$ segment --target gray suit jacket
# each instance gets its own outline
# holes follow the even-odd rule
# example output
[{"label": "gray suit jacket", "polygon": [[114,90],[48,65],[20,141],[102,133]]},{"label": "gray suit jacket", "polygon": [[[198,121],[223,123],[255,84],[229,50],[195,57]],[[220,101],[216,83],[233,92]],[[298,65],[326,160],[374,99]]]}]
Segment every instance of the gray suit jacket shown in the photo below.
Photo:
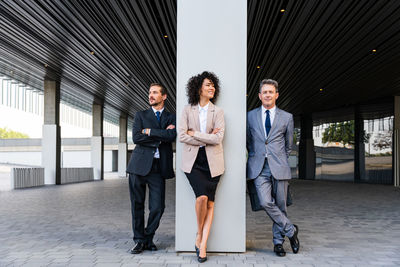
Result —
[{"label": "gray suit jacket", "polygon": [[262,121],[261,106],[260,107],[252,110],[247,113],[247,137],[246,144],[248,153],[247,168],[247,179],[254,179],[261,173],[264,163],[266,154],[268,159],[268,163],[274,178],[278,180],[286,180],[291,179],[291,172],[288,160],[291,151],[293,140],[293,133],[294,127],[292,114],[289,113],[277,108],[274,120],[268,137],[266,139],[264,131],[265,123]]}]

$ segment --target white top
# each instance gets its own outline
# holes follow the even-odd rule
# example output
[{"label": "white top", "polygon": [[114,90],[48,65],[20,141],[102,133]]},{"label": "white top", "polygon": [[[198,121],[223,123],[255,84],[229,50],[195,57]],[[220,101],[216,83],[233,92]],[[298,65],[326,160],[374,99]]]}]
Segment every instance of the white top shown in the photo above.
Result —
[{"label": "white top", "polygon": [[[158,111],[160,112],[160,118],[163,111],[165,109],[163,108],[160,110],[156,110],[153,106],[152,109],[154,113],[155,116],[157,116],[156,113]],[[160,156],[158,148],[157,147],[155,154],[154,153],[154,158],[160,158]],[[149,129],[149,131],[152,131],[150,129]],[[150,136],[150,132],[149,133],[149,137]]]},{"label": "white top", "polygon": [[[200,132],[202,133],[206,133],[207,119],[207,115],[209,104],[209,103],[203,107],[200,106],[200,104],[198,104],[199,112]],[[199,146],[202,147],[204,146]]]},{"label": "white top", "polygon": [[[267,108],[266,110],[264,106],[260,106],[262,107],[261,111],[262,109],[262,118],[263,126],[265,137],[267,137],[265,126],[266,114]],[[271,126],[272,127],[276,112],[276,106],[272,107],[274,108],[269,109],[270,114],[270,118]]]},{"label": "white top", "polygon": [[199,105],[198,104],[199,109],[199,113],[200,131],[202,133],[206,133],[207,118],[207,114],[209,105],[209,102],[208,104],[203,107],[202,107]]}]

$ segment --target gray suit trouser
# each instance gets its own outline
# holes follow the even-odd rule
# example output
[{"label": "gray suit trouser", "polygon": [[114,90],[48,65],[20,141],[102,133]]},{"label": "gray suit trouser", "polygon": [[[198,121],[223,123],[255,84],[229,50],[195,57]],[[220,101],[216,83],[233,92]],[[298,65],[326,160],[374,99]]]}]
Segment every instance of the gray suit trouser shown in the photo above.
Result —
[{"label": "gray suit trouser", "polygon": [[267,213],[270,218],[272,219],[273,223],[272,232],[273,230],[273,241],[274,245],[283,244],[285,236],[292,237],[294,233],[294,226],[287,217],[287,208],[286,204],[287,194],[288,180],[275,180],[277,183],[277,190],[275,199],[272,196],[272,189],[273,191],[272,179],[273,179],[270,168],[268,164],[267,158],[264,163],[263,169],[261,173],[254,181],[257,192],[258,197],[261,205]]}]

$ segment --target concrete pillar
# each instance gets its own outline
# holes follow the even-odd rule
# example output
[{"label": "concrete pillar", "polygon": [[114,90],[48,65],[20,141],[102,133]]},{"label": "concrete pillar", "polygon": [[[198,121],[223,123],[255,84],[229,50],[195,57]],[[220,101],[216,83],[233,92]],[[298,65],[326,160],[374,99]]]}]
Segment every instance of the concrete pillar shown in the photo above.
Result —
[{"label": "concrete pillar", "polygon": [[[246,59],[247,39],[247,0],[232,0],[178,0],[177,5],[177,118],[178,125],[183,108],[187,103],[185,85],[190,77],[206,70],[214,72],[221,80],[221,91],[217,105],[224,109],[226,126],[224,139],[225,173],[221,178],[216,194],[214,219],[208,242],[208,251],[235,252],[244,252],[246,247],[246,229],[245,225],[246,205],[246,185],[245,181],[246,175],[246,81],[247,63]],[[182,144],[177,141],[176,176],[176,222],[175,243],[177,251],[193,251],[196,231],[195,196],[185,175],[180,169],[182,152]]]},{"label": "concrete pillar", "polygon": [[42,165],[45,169],[45,184],[61,184],[61,179],[60,175],[61,171],[60,167],[61,151],[61,143],[59,119],[60,93],[60,86],[59,82],[51,80],[44,80],[44,119],[42,143]]},{"label": "concrete pillar", "polygon": [[313,131],[313,127],[312,114],[303,114],[300,119],[301,127],[299,147],[299,179],[315,179],[316,155],[314,148]]},{"label": "concrete pillar", "polygon": [[365,175],[365,155],[364,132],[364,122],[359,111],[359,107],[357,106],[355,110],[355,115],[354,142],[355,146],[354,149],[354,176],[355,182],[358,182],[366,178]]},{"label": "concrete pillar", "polygon": [[103,126],[103,104],[98,102],[93,103],[92,110],[92,118],[93,132],[91,142],[91,162],[94,172],[94,180],[103,180],[104,176],[104,149]]},{"label": "concrete pillar", "polygon": [[124,114],[120,116],[119,123],[119,135],[118,156],[118,176],[122,177],[126,177],[127,157],[128,146],[127,141],[127,116]]},{"label": "concrete pillar", "polygon": [[394,186],[399,187],[400,185],[400,96],[395,96],[394,103],[394,124],[393,139],[394,137],[393,144],[393,158],[394,182]]}]

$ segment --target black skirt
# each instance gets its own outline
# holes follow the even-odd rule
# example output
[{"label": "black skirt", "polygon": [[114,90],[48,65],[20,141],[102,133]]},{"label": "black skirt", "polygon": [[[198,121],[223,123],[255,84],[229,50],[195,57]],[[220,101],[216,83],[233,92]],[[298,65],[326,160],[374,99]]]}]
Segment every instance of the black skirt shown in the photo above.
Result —
[{"label": "black skirt", "polygon": [[209,201],[214,201],[216,189],[220,179],[220,175],[212,178],[209,167],[205,150],[205,147],[200,147],[195,161],[192,169],[190,173],[185,173],[196,196],[196,198],[203,195],[207,196]]}]

